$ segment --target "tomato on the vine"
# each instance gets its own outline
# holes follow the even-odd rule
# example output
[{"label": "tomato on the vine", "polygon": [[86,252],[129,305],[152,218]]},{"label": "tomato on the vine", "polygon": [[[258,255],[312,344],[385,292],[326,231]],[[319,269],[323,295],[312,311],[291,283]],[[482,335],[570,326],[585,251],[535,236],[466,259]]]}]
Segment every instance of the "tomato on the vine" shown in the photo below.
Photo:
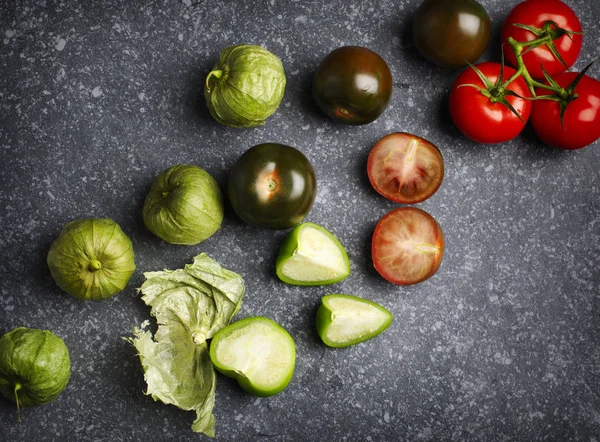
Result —
[{"label": "tomato on the vine", "polygon": [[[535,132],[542,141],[551,146],[569,150],[579,149],[591,144],[600,138],[600,81],[599,81],[584,74],[574,89],[573,96],[562,103],[565,107],[561,122],[561,102],[547,99],[539,99],[534,102],[530,120]],[[561,87],[566,88],[577,78],[578,72],[566,72],[555,76],[552,79]],[[536,95],[541,96],[547,93],[542,87],[536,90]]]},{"label": "tomato on the vine", "polygon": [[400,207],[389,212],[380,219],[375,228],[372,240],[372,256],[374,267],[383,278],[392,283],[402,285],[410,285],[422,282],[435,274],[440,266],[443,257],[445,242],[441,227],[429,213],[414,207]]},{"label": "tomato on the vine", "polygon": [[[560,0],[526,0],[514,7],[503,24],[502,33],[502,41],[506,42],[510,36],[518,42],[527,42],[546,35],[558,38],[552,40],[553,44],[565,65],[559,60],[548,45],[544,44],[533,49],[523,51],[522,60],[532,78],[539,79],[544,79],[541,64],[550,75],[561,73],[573,65],[579,55],[582,46],[581,23],[572,9]],[[510,64],[516,67],[516,58],[509,45],[505,44],[503,48],[505,60]],[[535,31],[514,25],[516,24],[536,28],[541,31]],[[544,31],[544,24],[548,22],[553,22],[553,24],[547,25]]]},{"label": "tomato on the vine", "polygon": [[308,159],[298,150],[290,146],[274,143],[266,143],[254,146],[241,155],[231,170],[228,183],[228,194],[233,209],[242,220],[248,223],[276,230],[289,228],[301,222],[311,210],[316,194],[316,178],[314,170]]},{"label": "tomato on the vine", "polygon": [[[532,105],[531,101],[524,99],[531,96],[526,83],[520,75],[505,88],[501,85],[504,79],[499,77],[502,71],[502,64],[493,62],[483,62],[474,66],[488,79],[489,85],[485,83],[473,67],[467,68],[456,79],[450,93],[449,103],[451,116],[455,124],[466,136],[479,143],[497,143],[511,140],[521,132],[529,118]],[[517,71],[504,65],[503,72],[503,78],[509,78]]]},{"label": "tomato on the vine", "polygon": [[376,191],[383,196],[393,201],[406,204],[413,204],[421,202],[432,196],[438,189],[442,182],[444,174],[444,161],[440,151],[435,145],[423,138],[411,134],[398,132],[387,135],[378,141],[371,150],[368,157],[367,168],[369,180]]}]

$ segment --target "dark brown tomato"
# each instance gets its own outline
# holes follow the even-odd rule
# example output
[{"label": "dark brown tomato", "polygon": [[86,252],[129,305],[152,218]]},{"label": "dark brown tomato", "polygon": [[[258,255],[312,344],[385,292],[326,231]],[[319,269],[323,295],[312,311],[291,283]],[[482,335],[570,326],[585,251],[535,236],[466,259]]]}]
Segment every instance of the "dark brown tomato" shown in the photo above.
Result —
[{"label": "dark brown tomato", "polygon": [[445,68],[458,68],[477,61],[485,51],[490,41],[491,35],[491,21],[484,7],[475,0],[424,0],[420,5],[413,18],[413,38],[419,52],[430,61]]},{"label": "dark brown tomato", "polygon": [[316,177],[311,163],[300,151],[290,146],[274,143],[258,144],[247,150],[238,160],[231,170],[228,185],[228,194],[233,209],[242,220],[248,223],[276,230],[289,228],[301,222],[311,210],[316,194]]},{"label": "dark brown tomato", "polygon": [[333,119],[344,124],[355,125],[368,124],[377,119],[386,109],[391,98],[393,86],[391,73],[387,64],[378,54],[367,48],[355,46],[344,46],[334,50],[325,57],[316,70],[313,80],[313,95],[319,107],[329,116]]},{"label": "dark brown tomato", "polygon": [[444,160],[438,148],[425,139],[408,133],[394,133],[384,137],[375,144],[368,157],[367,168],[369,179],[375,190],[384,197],[396,202],[406,204],[413,204],[421,202],[432,196],[438,189],[442,182],[444,174]]}]

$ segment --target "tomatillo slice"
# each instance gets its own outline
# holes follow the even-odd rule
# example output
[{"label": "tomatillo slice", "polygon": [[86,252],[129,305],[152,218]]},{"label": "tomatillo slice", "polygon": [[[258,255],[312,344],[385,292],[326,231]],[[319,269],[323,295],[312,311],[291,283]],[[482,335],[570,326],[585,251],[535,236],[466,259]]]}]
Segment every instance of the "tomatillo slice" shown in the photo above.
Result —
[{"label": "tomatillo slice", "polygon": [[221,330],[213,337],[210,348],[210,357],[216,369],[227,376],[236,379],[241,387],[251,394],[262,397],[273,396],[286,388],[291,380],[295,366],[296,352],[294,340],[287,331],[271,319],[260,316],[253,316],[238,321],[227,326]]},{"label": "tomatillo slice", "polygon": [[283,282],[294,285],[309,286],[334,284],[350,275],[350,263],[345,249],[334,235],[319,225],[310,222],[306,222],[297,226],[289,233],[281,247],[276,263],[276,274]]},{"label": "tomatillo slice", "polygon": [[378,335],[388,328],[392,321],[393,317],[392,313],[382,306],[374,302],[355,296],[343,294],[331,294],[322,297],[322,303],[318,309],[316,319],[317,332],[326,345],[337,348],[350,346],[370,339]]}]

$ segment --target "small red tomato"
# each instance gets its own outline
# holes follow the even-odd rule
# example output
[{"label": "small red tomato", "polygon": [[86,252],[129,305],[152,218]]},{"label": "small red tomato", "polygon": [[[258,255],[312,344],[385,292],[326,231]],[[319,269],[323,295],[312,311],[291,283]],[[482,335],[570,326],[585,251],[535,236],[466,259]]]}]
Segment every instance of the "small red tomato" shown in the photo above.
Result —
[{"label": "small red tomato", "polygon": [[[507,89],[519,96],[504,94],[498,82],[501,70],[501,63],[485,62],[474,66],[490,81],[491,85],[486,85],[473,67],[469,67],[458,76],[451,90],[449,99],[450,113],[455,124],[466,136],[479,143],[498,143],[508,141],[514,138],[523,130],[530,115],[532,102],[519,97],[531,97],[530,93],[526,84],[522,77],[518,77],[508,85]],[[505,66],[503,76],[507,79],[516,72],[513,68]],[[519,116],[514,113],[506,103],[513,107]]]},{"label": "small red tomato", "polygon": [[[518,42],[527,42],[553,33],[559,37],[551,41],[566,65],[565,67],[552,52],[549,46],[545,44],[529,51],[524,51],[522,57],[529,74],[535,79],[545,79],[541,66],[552,76],[562,72],[573,65],[579,55],[582,46],[581,23],[572,9],[560,0],[526,0],[512,9],[504,23],[502,30],[502,41],[506,42],[510,36]],[[513,66],[517,67],[515,56],[509,46],[505,43],[503,50],[506,61]],[[516,23],[539,29],[538,35],[531,30],[515,26]],[[544,30],[544,23],[553,22],[547,25]],[[558,29],[568,31],[568,35]]]},{"label": "small red tomato", "polygon": [[368,177],[375,190],[383,196],[393,201],[406,204],[412,204],[421,202],[432,196],[440,187],[444,174],[444,163],[442,155],[437,147],[423,138],[407,133],[394,133],[384,137],[376,143],[370,152],[367,164]]},{"label": "small red tomato", "polygon": [[[584,74],[574,90],[575,98],[567,103],[561,125],[561,105],[558,101],[540,99],[534,102],[530,121],[536,133],[541,140],[548,145],[568,150],[580,149],[593,143],[600,138],[600,82]],[[554,80],[563,88],[567,88],[577,76],[577,72],[567,72],[554,76]],[[542,88],[536,90],[536,95],[542,95],[546,93]]]},{"label": "small red tomato", "polygon": [[444,250],[444,237],[441,227],[431,215],[420,209],[412,207],[402,207],[393,210],[384,215],[376,225],[372,239],[372,257],[375,269],[383,278],[392,283],[402,285],[409,285],[419,283],[429,278],[435,274],[441,263]]}]

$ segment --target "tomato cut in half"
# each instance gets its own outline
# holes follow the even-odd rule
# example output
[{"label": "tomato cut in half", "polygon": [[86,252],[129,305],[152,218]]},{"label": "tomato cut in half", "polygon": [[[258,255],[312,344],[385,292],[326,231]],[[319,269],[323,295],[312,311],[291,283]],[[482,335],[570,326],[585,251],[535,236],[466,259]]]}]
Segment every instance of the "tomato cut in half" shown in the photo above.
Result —
[{"label": "tomato cut in half", "polygon": [[393,210],[384,215],[376,225],[372,239],[372,256],[374,267],[383,278],[392,283],[400,285],[410,285],[422,282],[434,275],[437,271],[441,263],[444,251],[444,237],[441,227],[431,215],[420,209],[412,207],[402,207]]},{"label": "tomato cut in half", "polygon": [[438,189],[442,182],[444,174],[444,161],[440,151],[435,145],[423,138],[411,134],[398,132],[385,136],[374,145],[368,157],[367,170],[370,182],[376,191],[386,198],[399,203],[412,204],[421,202],[432,196]]}]

